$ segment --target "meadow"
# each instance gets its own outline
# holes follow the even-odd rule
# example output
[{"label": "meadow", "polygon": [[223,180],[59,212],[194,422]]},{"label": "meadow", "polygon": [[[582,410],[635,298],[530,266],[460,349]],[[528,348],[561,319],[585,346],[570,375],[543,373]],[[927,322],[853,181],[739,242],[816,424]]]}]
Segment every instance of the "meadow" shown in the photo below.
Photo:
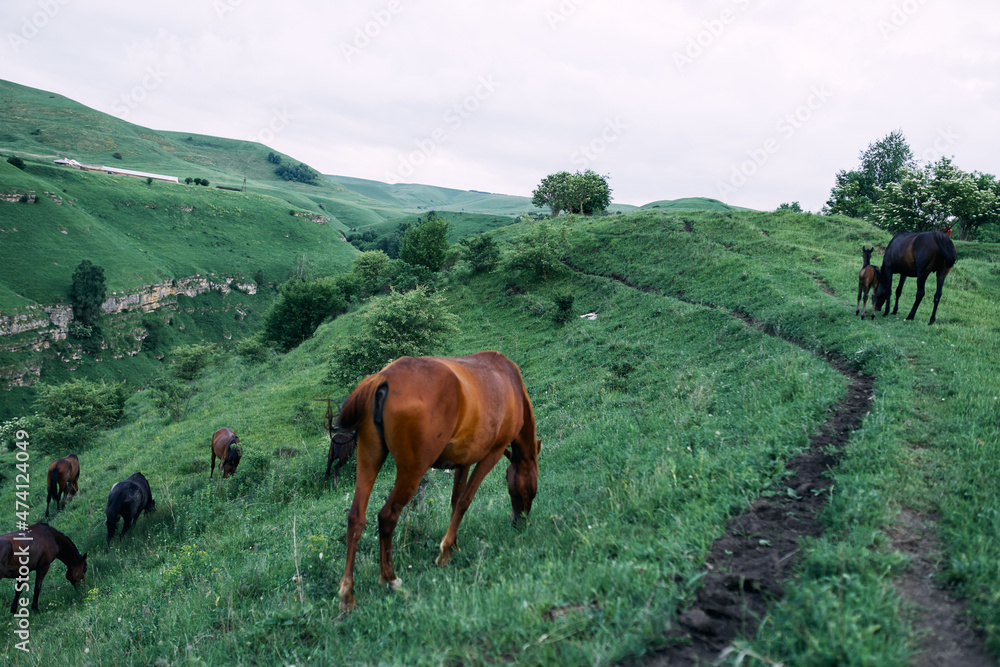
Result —
[{"label": "meadow", "polygon": [[[450,566],[432,564],[448,520],[451,474],[432,470],[422,497],[406,509],[395,534],[395,563],[404,587],[392,593],[378,587],[375,514],[392,483],[393,463],[387,462],[376,484],[356,567],[356,610],[343,616],[337,598],[354,473],[348,467],[337,490],[323,486],[328,438],[320,425],[326,399],[348,393],[327,380],[332,349],[350,333],[363,306],[324,325],[300,347],[259,364],[229,356],[200,377],[188,417],[170,423],[142,390],[128,400],[125,420],[81,455],[80,493],[51,523],[91,554],[85,588],[74,592],[56,563],[41,595],[42,613],[31,616],[32,653],[18,652],[9,633],[0,644],[0,657],[8,664],[537,664],[639,663],[668,641],[664,634],[690,602],[704,571],[705,555],[730,516],[744,511],[759,497],[786,493],[784,462],[802,450],[844,392],[848,381],[824,360],[831,352],[876,380],[871,409],[834,468],[822,537],[803,542],[795,576],[754,635],[739,640],[749,663],[906,665],[918,649],[917,610],[903,603],[895,587],[909,563],[887,536],[903,508],[935,518],[942,549],[938,580],[964,599],[994,654],[1000,650],[1000,503],[995,492],[1000,446],[996,414],[1000,389],[996,330],[1000,265],[993,244],[957,243],[959,262],[948,278],[935,326],[928,328],[929,296],[912,323],[899,316],[862,321],[853,315],[861,245],[885,246],[889,235],[858,220],[803,214],[648,210],[604,218],[519,223],[492,232],[507,250],[515,249],[542,224],[552,225],[553,250],[560,268],[545,280],[513,280],[499,272],[476,276],[461,261],[438,286],[462,324],[438,354],[497,349],[519,364],[534,405],[542,445],[538,494],[528,527],[512,529],[503,471],[489,474],[462,524]],[[106,552],[103,508],[111,485],[138,470],[149,478],[158,508]],[[208,481],[209,437],[223,425],[240,435],[245,456],[234,478]],[[32,452],[33,517],[42,515],[44,469],[56,452]],[[554,322],[556,294],[573,294],[573,315],[596,313],[596,318]],[[903,294],[903,313],[914,296],[912,283]],[[10,471],[14,454],[5,452],[0,465]],[[0,495],[13,497],[6,479]]]}]

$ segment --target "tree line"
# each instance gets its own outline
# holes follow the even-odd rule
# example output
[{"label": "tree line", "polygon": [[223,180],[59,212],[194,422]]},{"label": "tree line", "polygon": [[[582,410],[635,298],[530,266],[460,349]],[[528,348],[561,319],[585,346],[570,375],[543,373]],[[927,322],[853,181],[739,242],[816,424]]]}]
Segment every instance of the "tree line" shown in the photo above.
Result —
[{"label": "tree line", "polygon": [[860,152],[860,165],[854,170],[841,170],[836,174],[834,186],[822,212],[826,214],[841,214],[863,219],[891,232],[908,231],[954,230],[960,239],[972,239],[982,225],[1000,223],[1000,183],[994,175],[975,171],[967,172],[957,167],[951,158],[943,157],[934,162],[919,166],[909,145],[900,130],[895,130]]}]

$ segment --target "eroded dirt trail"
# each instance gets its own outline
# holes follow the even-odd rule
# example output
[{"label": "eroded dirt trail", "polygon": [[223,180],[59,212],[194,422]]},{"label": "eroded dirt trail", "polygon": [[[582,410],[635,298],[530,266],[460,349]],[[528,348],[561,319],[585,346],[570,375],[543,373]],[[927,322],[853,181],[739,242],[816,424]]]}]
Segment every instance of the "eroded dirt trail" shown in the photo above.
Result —
[{"label": "eroded dirt trail", "polygon": [[684,641],[658,652],[646,665],[687,665],[714,664],[721,652],[739,636],[753,636],[771,601],[782,595],[783,583],[790,575],[800,549],[799,540],[806,536],[819,536],[823,528],[819,518],[832,482],[825,473],[837,463],[837,455],[868,412],[873,390],[872,378],[853,372],[841,359],[826,357],[829,362],[852,381],[847,393],[832,409],[819,434],[811,440],[808,450],[785,464],[789,472],[785,493],[757,500],[748,512],[729,521],[724,536],[713,544],[706,562],[707,573],[693,605],[680,616],[678,626],[669,634],[673,638]]}]

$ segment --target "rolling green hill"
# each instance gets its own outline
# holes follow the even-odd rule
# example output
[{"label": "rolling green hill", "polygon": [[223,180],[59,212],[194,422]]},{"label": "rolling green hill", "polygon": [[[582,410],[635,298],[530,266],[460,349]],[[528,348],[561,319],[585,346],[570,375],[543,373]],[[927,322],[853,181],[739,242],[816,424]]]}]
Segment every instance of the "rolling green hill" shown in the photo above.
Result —
[{"label": "rolling green hill", "polygon": [[662,200],[649,203],[639,207],[643,210],[680,211],[684,210],[725,212],[729,211],[748,210],[744,208],[732,206],[715,199],[696,197],[671,200]]},{"label": "rolling green hill", "polygon": [[[453,355],[496,349],[520,364],[540,428],[539,488],[529,527],[513,530],[502,467],[488,474],[459,530],[458,550],[446,568],[432,564],[448,522],[452,477],[448,471],[431,472],[424,492],[403,513],[394,537],[394,564],[404,586],[393,592],[378,584],[377,512],[392,483],[395,463],[389,459],[377,481],[358,555],[355,611],[341,615],[337,598],[354,472],[346,468],[337,491],[322,485],[328,441],[320,423],[324,396],[340,397],[349,389],[328,383],[333,348],[344,343],[368,305],[327,323],[298,348],[257,365],[232,355],[198,379],[188,415],[174,422],[154,409],[148,390],[130,397],[125,420],[81,455],[80,494],[51,522],[90,554],[86,585],[77,593],[63,579],[57,562],[41,594],[42,613],[31,615],[32,655],[21,655],[8,637],[0,657],[11,664],[488,664],[495,663],[583,665],[643,662],[660,645],[700,584],[708,548],[732,516],[771,497],[810,492],[789,487],[783,463],[802,451],[848,383],[825,359],[831,352],[876,380],[869,412],[834,465],[822,535],[800,542],[796,572],[755,635],[741,639],[737,650],[773,663],[908,665],[919,650],[918,609],[903,602],[895,586],[910,561],[892,542],[900,508],[938,518],[941,579],[966,601],[995,654],[1000,648],[1000,510],[994,484],[1000,446],[994,417],[1000,377],[996,360],[999,275],[995,248],[958,242],[959,262],[948,278],[936,325],[927,327],[927,299],[914,323],[895,317],[861,321],[853,312],[861,245],[885,244],[888,235],[858,220],[787,213],[650,211],[594,219],[562,218],[550,240],[559,266],[543,280],[497,272],[473,275],[460,266],[440,279],[439,289],[461,325],[436,352]],[[105,553],[104,506],[110,486],[138,469],[149,478],[158,507]],[[234,478],[208,481],[209,436],[222,425],[240,435],[245,456]],[[494,232],[507,255],[524,250],[540,225],[522,222]],[[31,456],[31,517],[42,514],[44,469],[54,452],[35,450]],[[573,296],[571,321],[555,324],[556,297]],[[744,536],[760,550],[770,546],[763,535]],[[0,494],[13,495],[11,478],[0,483]],[[6,452],[0,466],[12,470],[13,452]]]}]

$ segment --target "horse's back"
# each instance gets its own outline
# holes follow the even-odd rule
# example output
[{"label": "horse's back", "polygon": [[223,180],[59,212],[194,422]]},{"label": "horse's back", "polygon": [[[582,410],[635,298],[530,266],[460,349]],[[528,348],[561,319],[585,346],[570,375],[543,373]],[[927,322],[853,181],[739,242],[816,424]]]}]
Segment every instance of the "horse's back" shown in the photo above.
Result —
[{"label": "horse's back", "polygon": [[888,265],[894,273],[915,277],[924,269],[930,272],[947,270],[954,266],[957,256],[954,244],[945,233],[938,231],[929,231],[925,232],[900,232],[891,239],[884,254],[884,265]]}]

